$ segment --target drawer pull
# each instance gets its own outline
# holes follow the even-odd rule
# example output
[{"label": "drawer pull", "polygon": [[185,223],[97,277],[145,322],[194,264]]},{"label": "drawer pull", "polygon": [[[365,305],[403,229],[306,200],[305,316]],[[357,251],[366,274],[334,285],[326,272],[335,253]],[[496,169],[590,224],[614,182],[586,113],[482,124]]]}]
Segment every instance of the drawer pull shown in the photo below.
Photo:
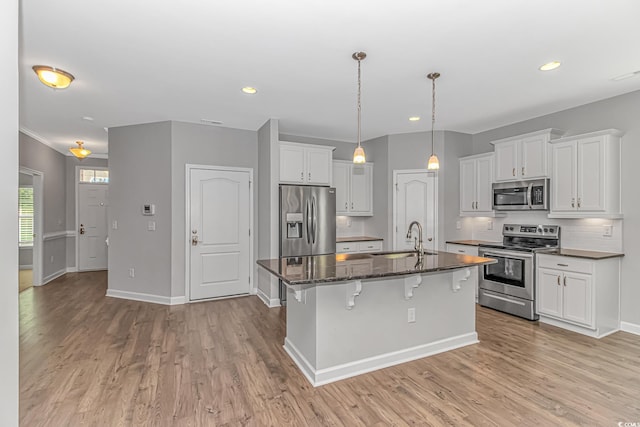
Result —
[{"label": "drawer pull", "polygon": [[569,267],[569,265],[567,264],[563,264],[559,263],[556,265],[564,267]]},{"label": "drawer pull", "polygon": [[459,248],[458,252],[463,253],[465,253],[465,251],[460,249]]}]

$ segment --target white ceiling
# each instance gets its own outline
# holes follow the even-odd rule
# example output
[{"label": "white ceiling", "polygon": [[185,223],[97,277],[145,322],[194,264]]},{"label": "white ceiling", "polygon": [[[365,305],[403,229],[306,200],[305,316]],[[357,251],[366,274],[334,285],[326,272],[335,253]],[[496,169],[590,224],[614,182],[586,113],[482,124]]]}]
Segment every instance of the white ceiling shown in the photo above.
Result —
[{"label": "white ceiling", "polygon": [[[350,56],[360,49],[369,55],[362,63],[362,117],[363,140],[383,135],[430,130],[431,86],[425,75],[436,70],[443,75],[437,82],[436,128],[473,133],[640,89],[640,75],[619,82],[610,79],[639,69],[640,0],[452,0],[444,1],[416,0],[216,0],[111,0],[103,2],[75,0],[22,0],[21,5],[20,128],[64,152],[78,140],[86,140],[86,147],[97,153],[107,153],[107,127],[167,120],[200,123],[201,118],[220,121],[227,127],[256,130],[269,118],[280,119],[280,132],[354,142],[356,135],[356,62]],[[74,74],[77,79],[65,90],[51,90],[40,83],[30,67],[37,64],[56,66]],[[550,60],[562,60],[560,69],[544,73],[537,68]],[[257,86],[259,92],[252,96],[240,92],[243,86]],[[421,122],[408,122],[411,115],[422,116]],[[94,122],[82,120],[83,116],[94,117]]]}]

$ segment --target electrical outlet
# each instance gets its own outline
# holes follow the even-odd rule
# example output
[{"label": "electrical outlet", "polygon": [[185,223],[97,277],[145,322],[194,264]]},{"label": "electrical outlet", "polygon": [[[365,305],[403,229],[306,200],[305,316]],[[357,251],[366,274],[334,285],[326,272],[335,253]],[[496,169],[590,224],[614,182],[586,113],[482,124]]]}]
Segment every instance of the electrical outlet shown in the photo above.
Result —
[{"label": "electrical outlet", "polygon": [[493,230],[493,222],[492,220],[488,220],[487,223],[487,230]]},{"label": "electrical outlet", "polygon": [[611,225],[604,225],[603,228],[603,236],[606,237],[611,237],[612,235],[612,230],[613,226]]},{"label": "electrical outlet", "polygon": [[129,276],[130,278],[134,278],[135,276],[135,269],[133,268],[129,268]]},{"label": "electrical outlet", "polygon": [[113,220],[112,223],[112,229],[114,230],[118,229],[118,224],[117,220]]},{"label": "electrical outlet", "polygon": [[415,308],[408,308],[408,314],[407,312],[408,317],[407,319],[408,323],[414,323],[416,320],[416,315]]},{"label": "electrical outlet", "polygon": [[148,221],[148,231],[155,231],[156,229],[156,222],[154,221]]},{"label": "electrical outlet", "polygon": [[52,254],[50,257],[50,263],[53,263],[54,261],[54,257]]},{"label": "electrical outlet", "polygon": [[456,221],[456,229],[459,230],[462,228],[461,221]]}]

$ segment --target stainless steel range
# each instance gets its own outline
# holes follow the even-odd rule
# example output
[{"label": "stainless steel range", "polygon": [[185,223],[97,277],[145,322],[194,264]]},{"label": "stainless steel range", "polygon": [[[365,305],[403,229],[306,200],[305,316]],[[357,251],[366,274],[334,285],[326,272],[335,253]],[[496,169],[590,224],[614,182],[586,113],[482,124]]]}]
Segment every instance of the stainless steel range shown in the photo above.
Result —
[{"label": "stainless steel range", "polygon": [[535,252],[551,252],[560,246],[560,227],[556,225],[532,225],[504,224],[503,229],[503,244],[481,244],[479,248],[479,256],[497,259],[497,264],[486,265],[480,270],[479,285],[479,296],[478,301],[480,305],[488,307],[532,320],[538,320],[535,305],[536,286],[535,281]]}]

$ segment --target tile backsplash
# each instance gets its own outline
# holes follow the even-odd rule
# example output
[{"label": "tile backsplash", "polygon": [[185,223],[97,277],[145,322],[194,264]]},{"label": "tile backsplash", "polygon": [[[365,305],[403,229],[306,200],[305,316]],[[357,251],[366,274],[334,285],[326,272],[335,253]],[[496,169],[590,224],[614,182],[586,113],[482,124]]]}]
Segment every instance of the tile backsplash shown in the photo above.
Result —
[{"label": "tile backsplash", "polygon": [[[612,220],[591,218],[587,219],[549,219],[545,213],[511,212],[504,218],[474,218],[472,225],[472,238],[477,240],[498,241],[502,240],[502,226],[507,223],[520,224],[538,224],[559,225],[561,229],[561,247],[568,248],[610,252],[623,252],[623,220]],[[612,226],[611,236],[605,236],[605,226]],[[493,229],[488,231],[490,220]]]},{"label": "tile backsplash", "polygon": [[364,224],[365,218],[357,217],[340,216],[336,216],[336,237],[364,236]]}]

